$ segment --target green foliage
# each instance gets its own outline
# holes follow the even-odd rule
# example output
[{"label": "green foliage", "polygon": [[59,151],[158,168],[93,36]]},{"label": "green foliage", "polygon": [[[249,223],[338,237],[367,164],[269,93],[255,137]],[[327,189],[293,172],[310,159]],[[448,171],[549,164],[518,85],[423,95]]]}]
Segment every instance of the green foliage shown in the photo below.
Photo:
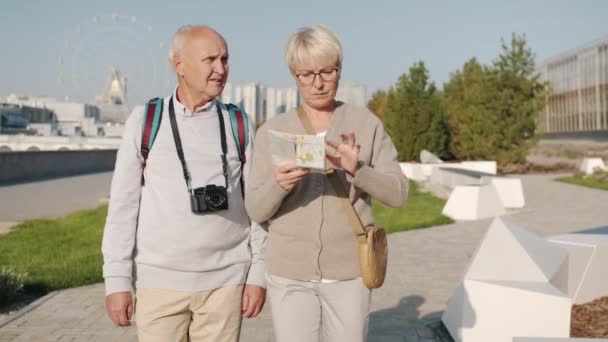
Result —
[{"label": "green foliage", "polygon": [[19,225],[10,233],[0,236],[0,264],[11,264],[19,272],[28,272],[23,281],[26,294],[42,294],[54,290],[91,284],[102,281],[102,269],[101,242],[107,207],[103,206],[97,209],[78,212],[57,220],[30,220]]},{"label": "green foliage", "polygon": [[23,287],[23,282],[25,275],[17,272],[15,270],[13,267],[2,266],[0,269],[0,307],[11,303],[15,301],[18,297]]},{"label": "green foliage", "polygon": [[375,92],[368,103],[368,109],[374,113],[375,113],[378,118],[382,121],[384,121],[384,117],[388,110],[388,94],[394,90],[390,89],[389,88],[389,92],[381,90]]},{"label": "green foliage", "polygon": [[527,47],[525,37],[513,35],[509,46],[503,40],[501,53],[491,66],[480,65],[474,58],[466,62],[462,69],[453,74],[445,89],[446,107],[451,136],[450,149],[456,158],[464,160],[471,159],[494,159],[501,165],[523,162],[528,149],[536,142],[536,124],[538,116],[544,105],[545,88],[539,81],[539,75],[534,73],[534,55],[531,49]]},{"label": "green foliage", "polygon": [[399,160],[417,160],[421,150],[426,149],[445,159],[449,156],[449,140],[448,127],[443,114],[443,103],[441,94],[429,79],[429,74],[423,62],[419,62],[411,66],[408,73],[402,75],[395,86],[387,92],[376,92],[367,106],[378,114],[397,148]]},{"label": "green foliage", "polygon": [[573,176],[569,177],[558,178],[557,180],[566,183],[574,184],[597,189],[604,190],[608,191],[608,171],[595,171],[594,174],[587,176],[581,173],[578,173]]},{"label": "green foliage", "polygon": [[377,201],[373,201],[373,213],[377,224],[385,228],[390,233],[422,228],[453,223],[453,220],[443,215],[442,211],[445,201],[435,197],[431,194],[418,191],[416,182],[410,181],[410,189],[408,199],[403,208],[392,208],[386,207]]}]

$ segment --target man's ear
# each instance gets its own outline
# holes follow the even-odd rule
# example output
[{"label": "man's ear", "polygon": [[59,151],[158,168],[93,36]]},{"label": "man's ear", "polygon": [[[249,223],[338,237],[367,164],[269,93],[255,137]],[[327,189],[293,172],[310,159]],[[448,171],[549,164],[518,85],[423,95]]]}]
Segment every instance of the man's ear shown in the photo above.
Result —
[{"label": "man's ear", "polygon": [[183,61],[182,60],[180,56],[176,55],[173,58],[173,60],[171,62],[175,71],[178,75],[183,77],[184,73]]}]

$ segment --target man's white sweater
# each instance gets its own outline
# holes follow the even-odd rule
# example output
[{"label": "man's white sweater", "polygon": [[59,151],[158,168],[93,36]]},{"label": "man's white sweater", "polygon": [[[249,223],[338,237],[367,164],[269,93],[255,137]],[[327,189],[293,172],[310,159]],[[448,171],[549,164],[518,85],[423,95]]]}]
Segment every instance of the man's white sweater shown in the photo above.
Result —
[{"label": "man's white sweater", "polygon": [[[113,175],[108,214],[105,227],[102,248],[104,259],[103,274],[106,286],[106,294],[131,290],[134,282],[135,287],[165,289],[179,291],[203,291],[231,285],[247,283],[265,287],[263,258],[266,233],[258,224],[251,223],[246,213],[241,192],[241,167],[227,109],[221,104],[226,133],[228,168],[228,210],[197,214],[191,212],[188,192],[172,133],[169,115],[169,98],[165,98],[161,125],[148,157],[144,172],[145,186],[141,185],[142,166],[143,158],[140,151],[143,126],[143,108],[136,109],[127,120]],[[224,186],[225,182],[222,172],[220,132],[216,100],[210,103],[196,113],[192,113],[176,100],[174,91],[174,108],[185,158],[191,177],[192,189],[212,184]],[[253,150],[254,129],[251,124],[243,178],[246,182]]]}]

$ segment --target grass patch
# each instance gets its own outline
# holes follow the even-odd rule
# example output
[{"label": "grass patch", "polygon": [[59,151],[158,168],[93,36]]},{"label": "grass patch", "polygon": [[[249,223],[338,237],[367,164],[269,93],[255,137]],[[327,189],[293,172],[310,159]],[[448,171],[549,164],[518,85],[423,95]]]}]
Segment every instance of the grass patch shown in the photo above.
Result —
[{"label": "grass patch", "polygon": [[25,274],[23,281],[23,289],[26,294],[42,295],[50,291],[102,282],[102,266],[101,243],[104,223],[107,211],[107,206],[103,206],[96,209],[77,212],[61,219],[53,220],[32,220],[22,223],[13,231],[0,237],[0,266],[5,265],[13,268],[17,272]]},{"label": "grass patch", "polygon": [[2,266],[0,269],[0,306],[4,306],[17,300],[20,294],[23,287],[23,280],[26,275],[18,273],[11,267]]},{"label": "grass patch", "polygon": [[588,176],[581,174],[575,174],[574,176],[558,178],[557,180],[561,182],[573,184],[608,191],[608,172],[603,172],[599,171],[601,172],[596,172],[592,175]]},{"label": "grass patch", "polygon": [[377,201],[373,201],[373,211],[377,224],[383,227],[390,233],[453,223],[454,221],[448,217],[441,214],[445,201],[427,193],[420,192],[416,183],[410,180],[410,188],[409,197],[404,207],[400,208],[390,208],[383,205]]},{"label": "grass patch", "polygon": [[568,159],[576,160],[579,156],[577,152],[573,151],[566,151],[565,153],[565,157]]}]

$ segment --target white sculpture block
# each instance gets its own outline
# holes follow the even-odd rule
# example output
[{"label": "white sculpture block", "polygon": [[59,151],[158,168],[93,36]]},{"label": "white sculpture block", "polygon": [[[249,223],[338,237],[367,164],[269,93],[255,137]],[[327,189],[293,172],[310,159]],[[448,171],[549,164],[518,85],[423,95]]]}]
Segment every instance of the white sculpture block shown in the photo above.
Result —
[{"label": "white sculpture block", "polygon": [[478,186],[472,185],[470,186],[456,186],[451,193],[442,211],[443,214],[450,217],[455,220],[475,220],[503,215],[505,213],[505,209],[494,186],[492,185],[486,185]]},{"label": "white sculpture block", "polygon": [[[493,222],[486,233],[473,258],[465,275],[465,279],[486,280],[496,280],[512,282],[550,282],[567,271],[567,263],[568,253],[565,249],[561,248],[510,222],[497,218]],[[555,283],[554,286],[559,288],[567,294],[567,287]]]},{"label": "white sculpture block", "polygon": [[505,208],[523,208],[525,205],[525,201],[523,187],[520,178],[500,177],[482,177],[481,184],[493,184]]},{"label": "white sculpture block", "polygon": [[497,175],[497,161],[464,161],[455,165],[456,167],[468,170]]},{"label": "white sculpture block", "polygon": [[603,235],[600,231],[596,232],[567,234],[549,238],[550,241],[563,247],[569,251],[569,265],[570,270],[568,282],[569,284],[569,294],[575,304],[583,304],[608,295],[608,227],[605,227]]},{"label": "white sculpture block", "polygon": [[409,179],[416,181],[425,181],[426,177],[423,170],[423,164],[406,162],[402,162],[404,163],[399,163],[402,171],[408,178]]},{"label": "white sculpture block", "polygon": [[592,174],[597,170],[606,170],[606,166],[601,158],[583,158],[579,165],[579,170],[587,175],[591,175]]},{"label": "white sculpture block", "polygon": [[608,342],[608,339],[598,338],[560,338],[538,337],[515,337],[512,342]]},{"label": "white sculpture block", "polygon": [[569,337],[570,327],[570,315],[572,300],[568,296],[568,251],[533,234],[520,227],[498,218],[494,220],[477,250],[466,273],[463,281],[450,299],[442,320],[455,341],[468,342],[510,342],[516,336]]},{"label": "white sculpture block", "polygon": [[425,177],[429,178],[432,176],[436,169],[437,169],[442,166],[444,166],[444,164],[422,164],[423,166],[423,172]]},{"label": "white sculpture block", "polygon": [[515,283],[511,282],[464,280],[448,303],[448,309],[441,318],[454,340],[460,342],[511,342],[514,336],[533,336],[568,337],[570,332],[570,317],[571,301],[567,296],[549,284],[527,282]]},{"label": "white sculpture block", "polygon": [[420,159],[421,163],[430,164],[434,164],[443,163],[443,160],[442,160],[437,156],[431,152],[427,150],[423,149],[420,153]]},{"label": "white sculpture block", "polygon": [[476,171],[467,170],[459,168],[452,167],[452,164],[446,164],[450,166],[441,167],[435,168],[429,180],[432,184],[438,184],[449,188],[453,188],[460,185],[480,185],[480,181],[482,174]]},{"label": "white sculpture block", "polygon": [[426,178],[430,178],[437,169],[441,167],[447,167],[473,171],[490,174],[492,175],[496,175],[497,171],[496,161],[465,161],[458,163],[422,163],[423,167],[423,172]]}]

